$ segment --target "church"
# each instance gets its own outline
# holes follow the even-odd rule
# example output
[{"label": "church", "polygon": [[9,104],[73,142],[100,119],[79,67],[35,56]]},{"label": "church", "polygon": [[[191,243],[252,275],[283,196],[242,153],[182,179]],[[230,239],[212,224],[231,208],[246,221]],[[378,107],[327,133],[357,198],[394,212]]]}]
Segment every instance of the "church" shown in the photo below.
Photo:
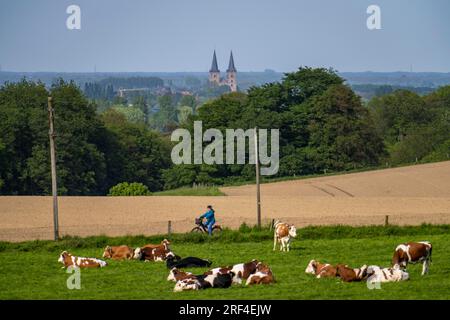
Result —
[{"label": "church", "polygon": [[222,85],[226,85],[230,88],[231,92],[237,92],[237,81],[236,77],[237,71],[234,64],[234,60],[232,51],[231,50],[228,68],[226,71],[226,79],[221,79],[217,61],[216,54],[215,50],[214,50],[212,63],[211,68],[209,71],[209,80],[210,84],[215,85],[221,86]]}]

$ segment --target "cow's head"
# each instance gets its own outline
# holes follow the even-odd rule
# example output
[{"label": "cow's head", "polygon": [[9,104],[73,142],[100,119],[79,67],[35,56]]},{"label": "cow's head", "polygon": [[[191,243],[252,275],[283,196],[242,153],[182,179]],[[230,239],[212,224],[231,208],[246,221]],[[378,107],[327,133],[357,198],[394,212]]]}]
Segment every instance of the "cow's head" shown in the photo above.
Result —
[{"label": "cow's head", "polygon": [[104,249],[104,251],[102,257],[105,258],[112,258],[112,247],[108,246]]},{"label": "cow's head", "polygon": [[316,274],[317,262],[315,260],[311,260],[308,265],[306,269],[305,268],[305,273],[313,274],[314,275]]},{"label": "cow's head", "polygon": [[290,236],[295,238],[297,235],[297,231],[295,226],[294,225],[290,225],[289,228],[289,234]]},{"label": "cow's head", "polygon": [[140,260],[142,259],[142,249],[138,247],[139,248],[137,248],[134,250],[133,259]]},{"label": "cow's head", "polygon": [[67,256],[68,257],[70,255],[67,251],[63,251],[60,255],[58,259],[58,263],[59,262],[64,264],[64,262]]},{"label": "cow's head", "polygon": [[176,276],[178,273],[179,272],[177,268],[172,268],[169,273],[168,277],[167,278],[168,281],[177,281],[176,278]]}]

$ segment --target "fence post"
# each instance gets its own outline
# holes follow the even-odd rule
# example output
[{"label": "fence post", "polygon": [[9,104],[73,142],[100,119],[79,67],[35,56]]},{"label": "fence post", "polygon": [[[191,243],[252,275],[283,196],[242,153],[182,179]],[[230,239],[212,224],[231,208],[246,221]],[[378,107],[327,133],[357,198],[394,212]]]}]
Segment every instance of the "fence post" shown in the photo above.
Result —
[{"label": "fence post", "polygon": [[170,236],[172,232],[172,224],[170,219],[168,222],[168,235]]},{"label": "fence post", "polygon": [[389,215],[386,215],[385,218],[385,226],[388,226],[389,224]]}]

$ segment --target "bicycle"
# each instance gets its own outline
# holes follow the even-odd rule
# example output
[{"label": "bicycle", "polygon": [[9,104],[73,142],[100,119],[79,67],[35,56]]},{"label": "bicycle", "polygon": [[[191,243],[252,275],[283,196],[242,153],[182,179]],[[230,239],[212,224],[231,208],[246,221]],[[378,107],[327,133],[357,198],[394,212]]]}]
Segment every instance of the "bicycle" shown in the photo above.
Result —
[{"label": "bicycle", "polygon": [[[208,233],[208,227],[203,224],[202,219],[197,218],[195,219],[195,223],[197,226],[192,229],[191,232],[192,233]],[[212,228],[212,233],[214,234],[218,234],[222,232],[222,229],[220,225],[215,224]]]}]

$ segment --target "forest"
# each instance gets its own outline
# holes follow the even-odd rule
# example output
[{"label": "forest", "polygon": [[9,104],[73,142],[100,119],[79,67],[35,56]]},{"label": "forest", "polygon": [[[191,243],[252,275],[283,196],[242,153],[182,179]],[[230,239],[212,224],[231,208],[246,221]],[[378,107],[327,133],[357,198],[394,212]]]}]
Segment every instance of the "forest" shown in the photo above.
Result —
[{"label": "forest", "polygon": [[201,120],[204,128],[231,129],[255,127],[280,130],[280,170],[274,178],[310,175],[416,163],[448,160],[450,151],[450,86],[443,86],[431,92],[414,92],[410,90],[387,90],[368,99],[362,99],[338,73],[331,69],[301,67],[295,72],[285,74],[281,81],[250,87],[246,92],[228,93],[199,102],[192,96],[163,94],[156,97],[159,110],[149,110],[146,100],[135,96],[132,103],[121,103],[120,97],[111,97],[116,103],[103,109],[73,81],[57,80],[50,86],[43,83],[24,79],[4,84],[0,89],[0,195],[48,195],[51,190],[47,98],[50,94],[54,100],[58,183],[59,193],[63,195],[106,195],[112,187],[124,182],[142,184],[151,192],[201,184],[206,185],[221,185],[253,180],[254,176],[254,165],[173,165],[169,156],[174,143],[170,142],[170,132],[179,127],[192,130],[194,121]]}]

